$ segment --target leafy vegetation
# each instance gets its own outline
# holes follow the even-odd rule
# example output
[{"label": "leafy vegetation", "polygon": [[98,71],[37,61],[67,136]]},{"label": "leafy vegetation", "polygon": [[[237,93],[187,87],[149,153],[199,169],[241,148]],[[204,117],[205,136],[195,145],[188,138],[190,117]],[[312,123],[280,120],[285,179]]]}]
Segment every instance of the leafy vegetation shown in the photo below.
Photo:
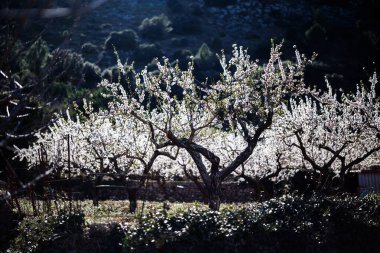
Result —
[{"label": "leafy vegetation", "polygon": [[137,47],[138,39],[136,32],[130,29],[128,29],[123,31],[117,32],[112,32],[108,37],[105,42],[105,48],[113,51],[114,49],[121,50],[133,50]]},{"label": "leafy vegetation", "polygon": [[[144,11],[128,16],[116,15],[105,23],[102,15],[83,16],[98,3],[89,1],[36,1],[24,0],[17,3],[7,1],[0,4],[0,19],[8,21],[0,29],[0,141],[0,228],[10,232],[0,238],[0,251],[15,252],[245,252],[374,252],[379,248],[380,224],[379,199],[377,195],[368,195],[364,198],[341,195],[349,178],[362,169],[378,163],[380,156],[380,102],[377,91],[377,71],[365,78],[370,82],[355,86],[359,75],[355,69],[370,57],[379,58],[380,41],[378,17],[380,4],[376,1],[347,1],[348,8],[340,1],[314,0],[309,8],[301,1],[196,1],[168,0],[165,5],[157,1],[121,1],[118,7]],[[192,201],[195,195],[181,184],[166,184],[167,180],[180,180],[200,191],[205,203],[177,204],[136,202],[137,197],[148,200],[147,193],[151,178],[158,182],[150,191],[161,189],[163,194],[155,199],[173,200],[166,189],[182,188]],[[317,50],[328,57],[317,63],[303,55],[296,48],[294,57],[273,40],[269,58],[261,52],[269,38],[278,35],[308,51]],[[222,204],[229,183],[237,187],[252,187],[243,193],[258,201],[252,204]],[[120,196],[103,195],[117,199],[128,196],[133,203],[110,201],[98,201],[98,187],[119,189]],[[75,198],[79,211],[61,211],[60,203],[73,205],[73,181],[81,184]],[[334,82],[346,78],[351,84],[338,91],[334,89]],[[55,19],[45,23],[47,14],[56,6],[63,7],[55,11]],[[234,45],[231,53],[224,53],[224,46],[234,44],[237,39],[244,47]],[[314,78],[326,74],[326,85]],[[172,56],[179,61],[170,62],[168,58],[156,59],[165,55]],[[253,60],[247,45],[261,60]],[[298,191],[303,194],[270,198]],[[324,89],[317,90],[308,85],[316,83]],[[78,199],[92,195],[95,201]],[[111,10],[110,5],[104,4],[104,10]],[[346,39],[350,45],[341,46]],[[104,182],[118,185],[99,185]],[[83,17],[85,25],[78,23]],[[97,27],[98,18],[103,24]],[[44,8],[39,10],[23,8]]]},{"label": "leafy vegetation", "polygon": [[[379,246],[377,239],[380,234],[380,206],[379,199],[373,196],[362,198],[347,196],[336,196],[330,197],[315,195],[307,197],[299,195],[284,195],[264,202],[241,205],[223,205],[220,211],[212,211],[205,206],[194,203],[187,205],[152,203],[147,203],[147,208],[140,220],[140,215],[129,216],[128,222],[121,226],[106,220],[100,223],[84,223],[84,219],[88,220],[87,215],[91,215],[92,211],[86,213],[85,217],[82,212],[75,212],[70,215],[66,212],[61,212],[56,215],[25,218],[18,225],[19,234],[11,242],[11,246],[8,252],[68,252],[74,248],[79,252],[102,252],[106,250],[110,252],[248,252],[256,251],[265,252],[374,252]],[[109,200],[104,206],[105,210],[112,206],[124,211],[123,215],[127,215],[127,210],[120,206],[113,206]],[[107,209],[103,215],[107,217]]]},{"label": "leafy vegetation", "polygon": [[76,240],[80,237],[83,232],[84,216],[82,213],[76,213],[68,214],[62,211],[56,216],[42,216],[27,218],[21,221],[18,227],[18,236],[12,241],[8,252],[67,252],[75,246]]},{"label": "leafy vegetation", "polygon": [[247,207],[226,208],[218,212],[193,208],[187,211],[169,215],[164,210],[154,211],[144,217],[142,221],[135,228],[128,231],[124,244],[129,252],[250,252],[254,251],[267,252],[373,252],[379,245],[376,239],[380,234],[380,208],[378,200],[370,199],[360,199],[349,197],[329,197],[313,196],[309,198],[298,196],[284,196]]},{"label": "leafy vegetation", "polygon": [[159,15],[161,16],[155,16],[151,18],[145,18],[142,22],[138,28],[139,32],[141,36],[152,40],[159,40],[164,38],[172,31],[171,22],[167,16],[163,14]]}]

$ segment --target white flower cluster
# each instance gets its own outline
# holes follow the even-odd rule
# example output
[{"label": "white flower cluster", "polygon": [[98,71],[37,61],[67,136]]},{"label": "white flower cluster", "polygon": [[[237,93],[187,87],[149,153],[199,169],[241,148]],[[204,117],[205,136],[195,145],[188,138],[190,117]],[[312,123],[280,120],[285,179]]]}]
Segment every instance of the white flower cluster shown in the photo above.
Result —
[{"label": "white flower cluster", "polygon": [[329,171],[341,176],[347,173],[348,171],[359,167],[359,165],[366,166],[376,161],[380,147],[379,131],[380,115],[380,105],[376,97],[375,86],[377,82],[376,72],[370,80],[371,86],[369,90],[358,87],[356,94],[349,95],[345,94],[338,94],[333,92],[331,87],[327,82],[328,92],[322,94],[316,98],[308,97],[298,100],[290,99],[290,107],[283,105],[283,114],[278,115],[274,121],[274,125],[279,129],[278,133],[283,135],[279,139],[290,145],[298,147],[291,157],[297,157],[301,156],[304,160],[306,167],[322,172]]},{"label": "white flower cluster", "polygon": [[[308,60],[296,50],[296,63],[282,64],[280,45],[273,48],[268,62],[264,67],[251,60],[243,48],[234,46],[231,59],[227,62],[224,53],[219,57],[223,71],[221,80],[212,85],[195,83],[192,62],[185,72],[170,65],[167,59],[157,64],[159,73],[151,73],[145,69],[135,75],[136,82],[134,94],[127,93],[121,84],[104,81],[100,84],[107,88],[114,100],[109,103],[108,109],[96,112],[85,101],[85,113],[72,120],[69,115],[57,119],[47,132],[39,133],[36,141],[30,148],[18,150],[17,158],[28,160],[30,167],[44,160],[56,168],[67,169],[68,164],[67,135],[70,141],[71,165],[79,171],[88,171],[128,173],[146,173],[148,169],[167,177],[184,173],[184,168],[194,176],[201,178],[208,187],[211,175],[222,180],[231,173],[242,173],[261,178],[271,175],[275,177],[289,175],[301,167],[321,171],[332,170],[340,176],[360,164],[372,162],[379,149],[379,104],[375,95],[376,73],[371,79],[371,89],[358,88],[357,94],[338,96],[329,86],[329,92],[316,95],[305,87],[303,80],[303,72]],[[314,96],[297,96],[306,92]],[[181,91],[180,97],[174,90]],[[290,96],[296,97],[287,101]]]},{"label": "white flower cluster", "polygon": [[[51,126],[47,132],[37,134],[37,141],[27,149],[18,149],[17,158],[27,160],[30,168],[43,162],[47,162],[49,166],[58,169],[59,172],[65,172],[70,164],[72,173],[80,174],[83,173],[121,173],[127,176],[129,174],[141,174],[144,166],[147,161],[154,151],[149,130],[136,119],[114,107],[113,110],[95,112],[90,103],[84,102],[85,113],[79,113],[74,121],[67,112],[66,117],[58,117],[55,123]],[[69,157],[68,147],[70,147],[70,162]]]}]

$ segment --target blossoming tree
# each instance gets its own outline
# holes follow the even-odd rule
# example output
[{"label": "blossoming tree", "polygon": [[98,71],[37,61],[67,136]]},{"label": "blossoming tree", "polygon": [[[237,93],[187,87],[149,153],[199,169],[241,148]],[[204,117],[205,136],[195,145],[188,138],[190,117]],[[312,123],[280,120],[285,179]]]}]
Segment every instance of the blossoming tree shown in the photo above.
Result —
[{"label": "blossoming tree", "polygon": [[[220,57],[220,63],[223,69],[221,80],[214,84],[197,83],[193,75],[193,66],[190,62],[188,70],[182,71],[177,67],[172,67],[166,58],[163,63],[157,63],[158,73],[151,73],[145,69],[136,75],[136,94],[132,97],[124,91],[121,86],[107,85],[119,101],[126,101],[128,113],[153,130],[157,139],[163,143],[183,149],[190,156],[196,167],[208,196],[210,209],[218,209],[220,205],[221,183],[250,157],[263,134],[272,124],[273,116],[281,107],[281,103],[285,97],[304,91],[303,72],[307,60],[296,51],[297,63],[284,66],[281,60],[280,45],[272,48],[269,61],[262,67],[256,62],[252,61],[244,49],[234,46],[231,60],[227,61],[223,53]],[[225,134],[231,131],[242,140],[243,148],[233,156],[229,157],[221,155],[226,146],[224,141],[215,146],[214,137],[225,138]],[[182,91],[180,95],[174,93],[173,89]]]},{"label": "blossoming tree", "polygon": [[277,116],[275,125],[278,127],[278,138],[286,142],[288,146],[292,146],[297,148],[297,150],[289,149],[292,154],[293,159],[301,157],[305,164],[306,168],[310,169],[316,172],[320,175],[319,181],[321,186],[326,184],[334,176],[344,181],[344,176],[355,167],[364,166],[374,163],[380,149],[380,134],[379,130],[380,118],[380,105],[375,90],[377,81],[376,73],[370,79],[371,87],[367,90],[363,87],[358,87],[356,94],[338,94],[333,92],[329,84],[327,92],[313,98],[309,97],[299,100],[290,99],[290,106],[283,106],[283,113]]},{"label": "blossoming tree", "polygon": [[[100,110],[96,113],[89,102],[84,101],[84,112],[79,111],[74,120],[70,116],[68,112],[66,116],[58,116],[54,124],[49,127],[49,131],[36,133],[37,141],[27,149],[17,149],[17,157],[21,160],[25,158],[28,162],[30,168],[45,162],[49,170],[47,173],[54,172],[59,173],[62,177],[67,177],[68,171],[73,175],[94,175],[97,180],[103,175],[115,176],[123,180],[132,174],[141,175],[143,179],[150,171],[157,157],[162,156],[166,156],[168,160],[161,159],[155,166],[157,171],[162,166],[167,165],[176,155],[176,151],[171,148],[167,148],[163,145],[157,149],[155,143],[154,137],[148,128],[138,122],[134,117],[130,117],[114,105],[111,110]],[[134,200],[130,196],[131,204]],[[132,188],[128,191],[132,194]],[[133,207],[130,211],[134,211]]]},{"label": "blossoming tree", "polygon": [[[94,111],[90,104],[84,102],[84,112],[78,114],[74,121],[70,116],[59,117],[49,131],[37,134],[38,140],[30,148],[18,150],[18,157],[27,159],[31,167],[43,158],[53,167],[65,171],[69,163],[79,172],[110,172],[146,175],[150,173],[158,173],[167,177],[183,174],[193,180],[208,198],[210,208],[217,210],[220,206],[221,184],[230,175],[239,175],[260,181],[290,174],[301,165],[318,172],[324,178],[334,173],[342,177],[355,166],[371,161],[380,149],[379,140],[379,105],[375,95],[376,74],[371,79],[371,90],[359,89],[356,94],[339,96],[331,91],[317,95],[305,86],[303,79],[304,67],[309,61],[296,50],[296,62],[284,65],[281,60],[280,45],[272,48],[268,62],[262,66],[250,59],[245,50],[234,46],[231,59],[227,61],[224,53],[219,57],[222,68],[221,80],[213,84],[197,82],[193,75],[193,64],[189,63],[188,70],[181,70],[176,66],[172,67],[167,59],[157,64],[158,72],[149,72],[145,69],[135,75],[132,91],[127,92],[121,84],[104,81],[100,84],[108,90],[107,96],[111,99],[106,110]],[[70,147],[63,142],[69,137]],[[120,72],[124,68],[119,61]]]}]

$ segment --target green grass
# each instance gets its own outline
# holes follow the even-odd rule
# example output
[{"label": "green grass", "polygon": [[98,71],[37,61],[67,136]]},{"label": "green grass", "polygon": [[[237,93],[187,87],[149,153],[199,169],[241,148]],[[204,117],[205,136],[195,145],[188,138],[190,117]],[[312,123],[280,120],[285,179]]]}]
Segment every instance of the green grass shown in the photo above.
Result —
[{"label": "green grass", "polygon": [[[190,203],[186,202],[168,202],[146,201],[144,202],[140,200],[137,203],[137,209],[135,213],[129,213],[129,200],[111,200],[99,201],[98,206],[94,206],[92,200],[84,200],[82,201],[73,201],[72,206],[73,209],[81,210],[85,215],[86,224],[92,224],[125,223],[136,223],[141,216],[143,210],[143,215],[150,212],[154,212],[159,209],[166,209],[169,215],[174,214],[178,212],[187,210],[195,207],[201,209],[208,209],[207,203],[195,202]],[[38,214],[43,215],[43,214],[52,215],[57,214],[58,210],[62,209],[69,210],[69,202],[61,200],[54,204],[52,202],[50,210],[47,207],[43,201],[36,201],[36,205],[38,210]],[[28,216],[33,216],[33,210],[31,201],[27,199],[19,199],[22,213]],[[227,208],[232,209],[240,207],[243,205],[250,205],[247,203],[245,204],[222,204],[221,209]]]}]

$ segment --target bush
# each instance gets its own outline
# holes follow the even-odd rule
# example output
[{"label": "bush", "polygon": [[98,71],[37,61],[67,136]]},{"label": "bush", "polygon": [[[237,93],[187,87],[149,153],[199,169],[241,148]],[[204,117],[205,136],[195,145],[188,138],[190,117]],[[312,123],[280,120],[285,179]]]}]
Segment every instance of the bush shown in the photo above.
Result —
[{"label": "bush", "polygon": [[136,62],[145,64],[155,58],[163,56],[163,53],[160,47],[156,44],[141,44],[134,54],[134,59]]},{"label": "bush", "polygon": [[313,196],[309,198],[288,195],[257,204],[247,208],[227,208],[219,212],[196,209],[178,213],[172,216],[168,215],[163,211],[152,212],[143,218],[142,222],[134,228],[128,230],[124,245],[127,251],[132,252],[267,252],[375,252],[380,245],[376,238],[380,235],[380,211],[378,199],[360,199],[352,197],[329,197]]},{"label": "bush", "polygon": [[168,33],[172,31],[171,22],[167,16],[163,14],[159,15],[161,16],[155,16],[149,19],[150,18],[145,18],[142,22],[138,28],[140,35],[148,39],[155,40],[164,39],[168,34]]},{"label": "bush", "polygon": [[214,69],[218,64],[218,60],[216,56],[216,54],[211,51],[206,43],[203,43],[200,48],[199,48],[197,53],[194,58],[194,62],[196,66],[203,70],[206,69]]},{"label": "bush", "polygon": [[85,62],[83,68],[84,85],[82,85],[86,88],[95,88],[101,81],[101,70],[98,66],[94,64],[89,62]]},{"label": "bush", "polygon": [[90,226],[89,227],[88,233],[87,237],[88,245],[83,252],[105,252],[109,253],[116,252],[122,252],[122,242],[125,234],[122,228],[119,224],[111,224],[107,225],[101,224],[95,224]]},{"label": "bush", "polygon": [[105,79],[111,82],[118,82],[123,86],[126,91],[131,91],[135,89],[135,74],[130,67],[131,66],[128,66],[124,68],[124,73],[121,73],[120,69],[116,66],[114,66],[104,70],[101,75],[103,80],[104,79]]},{"label": "bush", "polygon": [[49,48],[46,42],[40,38],[39,38],[23,53],[24,57],[22,57],[20,66],[21,66],[20,71],[23,79],[37,77],[41,75],[44,68],[47,65],[49,57],[51,57],[49,52]]},{"label": "bush", "polygon": [[68,215],[66,212],[61,212],[56,216],[41,216],[29,218],[25,218],[18,226],[18,235],[11,243],[11,248],[6,252],[68,252],[77,247],[75,238],[82,237],[84,221],[84,214],[77,212]]},{"label": "bush", "polygon": [[98,53],[98,49],[97,46],[92,43],[88,42],[82,45],[81,50],[82,54],[93,54]]},{"label": "bush", "polygon": [[0,59],[0,68],[4,71],[6,71],[10,69],[14,71],[11,72],[17,72],[19,71],[21,67],[20,61],[20,55],[21,53],[24,49],[24,45],[18,40],[12,36],[8,34],[0,34],[0,55],[3,55]]},{"label": "bush", "polygon": [[130,29],[128,29],[123,31],[117,32],[111,32],[105,42],[105,48],[109,50],[114,50],[114,47],[118,50],[126,51],[135,49],[137,47],[138,41],[138,37],[135,31]]},{"label": "bush", "polygon": [[181,69],[185,69],[188,67],[188,63],[191,61],[192,53],[191,51],[186,49],[181,49],[183,50],[178,50],[175,52],[174,53],[172,58],[178,61],[178,64]]},{"label": "bush", "polygon": [[49,77],[48,80],[51,81],[70,83],[73,85],[80,85],[83,80],[83,75],[82,73],[84,65],[84,61],[82,56],[70,50],[62,49],[53,50],[53,54],[50,60],[48,73]]}]

